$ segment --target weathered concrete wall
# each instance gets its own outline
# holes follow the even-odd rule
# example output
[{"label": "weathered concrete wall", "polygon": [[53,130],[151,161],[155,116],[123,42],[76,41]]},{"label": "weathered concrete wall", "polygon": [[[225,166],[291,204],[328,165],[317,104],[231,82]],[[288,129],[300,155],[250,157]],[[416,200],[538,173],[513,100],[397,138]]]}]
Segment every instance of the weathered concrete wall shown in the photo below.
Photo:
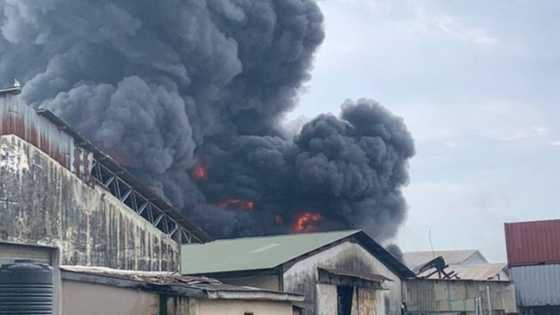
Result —
[{"label": "weathered concrete wall", "polygon": [[87,265],[104,266],[121,269],[178,271],[178,244],[99,186],[89,185],[47,155],[28,143],[15,136],[0,136],[0,241],[55,246],[59,248],[61,253],[61,263],[68,265]]},{"label": "weathered concrete wall", "polygon": [[[317,287],[317,268],[322,267],[351,272],[360,273],[373,273],[382,275],[392,280],[384,283],[384,287],[388,289],[387,291],[377,291],[375,301],[376,314],[383,315],[400,315],[402,299],[401,286],[401,281],[397,275],[392,272],[376,258],[358,244],[351,242],[345,242],[296,263],[284,273],[284,291],[304,294],[306,298],[305,307],[305,315],[320,314],[336,314],[336,304],[333,311],[331,302],[324,305],[325,301],[317,299],[320,295],[318,291],[323,290],[322,286]],[[336,302],[336,286],[334,296]]]},{"label": "weathered concrete wall", "polygon": [[167,300],[167,315],[242,315],[246,314],[263,315],[293,315],[292,304],[289,302],[282,302],[238,300],[214,300],[183,297],[169,297]]},{"label": "weathered concrete wall", "polygon": [[95,284],[70,281],[65,280],[62,284],[62,315],[131,315],[159,315],[159,295],[138,290],[127,289]]},{"label": "weathered concrete wall", "polygon": [[[280,280],[278,275],[249,275],[251,276],[235,277],[215,277],[217,279],[225,283],[238,286],[247,286],[259,288],[276,291],[281,291]],[[213,277],[211,274],[210,277]]]},{"label": "weathered concrete wall", "polygon": [[315,314],[320,315],[337,315],[337,287],[334,285],[324,284],[318,283],[320,284],[316,284],[316,304],[322,306],[317,309]]},{"label": "weathered concrete wall", "polygon": [[250,314],[259,315],[263,314],[270,315],[292,315],[293,313],[292,307],[290,303],[280,302],[254,301],[232,300],[208,300],[200,299],[192,303],[189,311],[192,313],[185,312],[175,315],[237,315]]},{"label": "weathered concrete wall", "polygon": [[469,314],[475,314],[475,298],[482,297],[482,307],[487,310],[488,301],[486,288],[489,287],[493,310],[508,313],[516,313],[517,310],[514,286],[510,283],[505,281],[501,282],[457,280],[407,280],[405,284],[405,299],[409,312],[416,313],[457,312],[465,312]]}]

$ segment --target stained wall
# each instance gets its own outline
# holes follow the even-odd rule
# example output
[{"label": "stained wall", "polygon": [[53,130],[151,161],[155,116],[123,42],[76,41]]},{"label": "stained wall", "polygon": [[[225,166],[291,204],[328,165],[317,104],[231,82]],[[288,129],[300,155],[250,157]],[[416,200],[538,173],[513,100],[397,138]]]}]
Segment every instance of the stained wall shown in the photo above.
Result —
[{"label": "stained wall", "polygon": [[308,257],[296,263],[284,272],[284,291],[302,294],[306,297],[304,314],[337,315],[336,301],[337,295],[336,286],[318,283],[317,269],[320,267],[356,273],[369,273],[381,275],[393,281],[386,281],[383,285],[387,290],[358,289],[363,291],[355,293],[353,297],[362,297],[362,300],[357,300],[356,311],[360,309],[368,309],[375,310],[374,314],[383,315],[400,315],[402,302],[401,281],[398,276],[391,271],[382,263],[356,242],[347,241]]},{"label": "stained wall", "polygon": [[0,241],[24,244],[54,246],[60,249],[60,263],[68,265],[91,265],[134,270],[159,270],[174,271],[178,270],[179,247],[177,243],[102,188],[94,184],[89,184],[56,160],[29,143],[14,135],[2,135],[0,139]]}]

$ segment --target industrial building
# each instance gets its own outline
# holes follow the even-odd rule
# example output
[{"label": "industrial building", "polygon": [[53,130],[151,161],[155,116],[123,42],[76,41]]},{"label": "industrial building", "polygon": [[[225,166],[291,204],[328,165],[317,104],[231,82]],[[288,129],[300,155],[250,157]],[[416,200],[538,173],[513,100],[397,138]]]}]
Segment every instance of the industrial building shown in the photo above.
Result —
[{"label": "industrial building", "polygon": [[219,240],[203,244],[185,244],[182,248],[181,272],[186,275],[203,275],[219,279],[225,283],[239,285],[248,285],[262,288],[302,294],[306,297],[305,303],[300,304],[305,315],[319,314],[323,315],[352,314],[377,314],[400,315],[402,311],[402,292],[405,280],[416,275],[361,230],[349,231],[246,238],[227,240]]},{"label": "industrial building", "polygon": [[512,279],[515,285],[520,310],[523,315],[555,315],[560,314],[560,220],[505,223],[505,230],[508,264]]}]

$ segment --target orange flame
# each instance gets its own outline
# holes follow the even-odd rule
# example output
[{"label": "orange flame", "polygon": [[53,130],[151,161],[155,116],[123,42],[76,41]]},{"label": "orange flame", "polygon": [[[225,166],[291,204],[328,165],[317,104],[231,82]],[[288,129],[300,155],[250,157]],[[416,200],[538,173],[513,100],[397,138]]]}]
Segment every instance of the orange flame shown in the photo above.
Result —
[{"label": "orange flame", "polygon": [[312,232],[318,230],[317,226],[314,224],[321,221],[321,216],[319,213],[309,212],[303,212],[297,216],[292,228],[295,233]]},{"label": "orange flame", "polygon": [[199,161],[195,166],[192,171],[192,175],[194,180],[199,181],[203,181],[208,180],[208,168],[205,162]]},{"label": "orange flame", "polygon": [[232,209],[245,210],[254,210],[255,206],[255,202],[250,200],[232,199],[227,199],[223,201],[216,204],[217,207],[222,208]]}]

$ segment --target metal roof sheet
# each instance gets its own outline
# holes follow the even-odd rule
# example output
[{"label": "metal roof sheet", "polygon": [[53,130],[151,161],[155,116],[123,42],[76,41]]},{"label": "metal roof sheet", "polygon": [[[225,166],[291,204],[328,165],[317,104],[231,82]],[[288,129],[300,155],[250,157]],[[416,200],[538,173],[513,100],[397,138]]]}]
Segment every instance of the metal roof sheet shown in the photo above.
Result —
[{"label": "metal roof sheet", "polygon": [[255,237],[225,240],[219,240],[204,244],[187,244],[182,246],[181,269],[182,274],[205,274],[273,269],[285,263],[338,241],[354,237],[367,249],[375,253],[379,260],[385,264],[398,275],[402,277],[414,277],[414,273],[401,263],[362,231],[358,230],[274,236],[262,237]]},{"label": "metal roof sheet", "polygon": [[284,263],[321,247],[352,235],[360,231],[350,231],[286,235],[263,237],[252,237],[235,239],[219,240],[203,244],[188,244],[181,247],[182,260],[181,271],[184,274],[203,274],[225,272],[270,269],[274,268]]},{"label": "metal roof sheet", "polygon": [[435,258],[440,256],[444,258],[445,262],[450,265],[458,265],[462,264],[470,258],[475,255],[479,255],[484,263],[487,260],[482,256],[478,250],[470,249],[468,250],[451,250],[429,251],[425,251],[407,252],[403,253],[403,258],[405,263],[408,267],[414,271],[416,271],[421,267],[427,263]]},{"label": "metal roof sheet", "polygon": [[549,220],[547,221],[521,222],[517,223],[505,223],[505,230],[508,264],[511,266],[517,266],[543,264],[560,264],[560,220]]},{"label": "metal roof sheet", "polygon": [[[449,265],[445,272],[450,272],[454,271],[460,280],[467,280],[486,281],[490,280],[495,281],[510,281],[509,277],[502,278],[501,274],[506,272],[507,268],[507,264],[503,263],[498,263],[494,264],[480,264],[458,265]],[[423,273],[418,275],[418,277],[426,276],[433,272],[433,268]],[[430,276],[429,279],[438,279],[438,274],[433,274],[435,275]]]}]

